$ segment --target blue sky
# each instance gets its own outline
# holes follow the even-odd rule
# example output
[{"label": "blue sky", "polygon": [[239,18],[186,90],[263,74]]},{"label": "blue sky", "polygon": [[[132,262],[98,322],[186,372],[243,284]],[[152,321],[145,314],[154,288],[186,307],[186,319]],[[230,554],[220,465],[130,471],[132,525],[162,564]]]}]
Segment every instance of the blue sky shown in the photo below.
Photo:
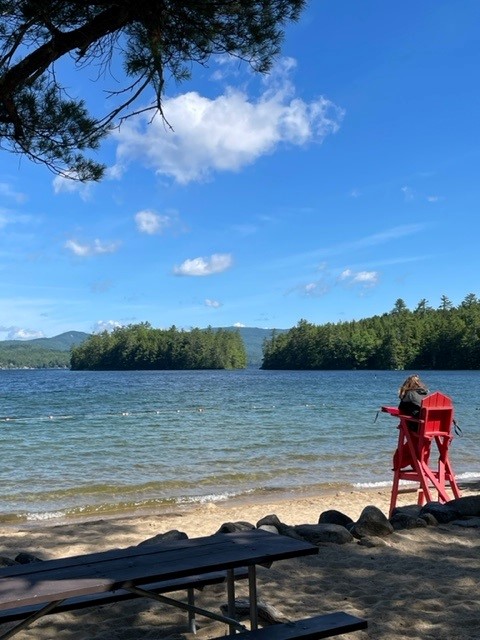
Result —
[{"label": "blue sky", "polygon": [[[232,61],[212,60],[208,68],[194,68],[191,81],[167,86],[163,110],[174,131],[167,130],[158,118],[150,125],[144,116],[129,121],[103,144],[97,158],[109,167],[103,182],[86,186],[53,176],[47,169],[4,151],[0,152],[0,339],[51,337],[68,330],[91,332],[114,326],[147,321],[160,328],[240,326],[290,328],[301,319],[317,324],[358,319],[390,311],[399,297],[412,309],[423,297],[436,309],[444,294],[457,306],[470,292],[480,296],[478,231],[479,183],[480,7],[478,0],[408,0],[398,3],[375,0],[312,0],[299,23],[289,26],[281,55],[268,77],[259,77]],[[61,70],[72,94],[82,95],[96,111],[109,108],[102,92],[114,82],[97,80],[93,70],[81,74],[63,64]]]}]

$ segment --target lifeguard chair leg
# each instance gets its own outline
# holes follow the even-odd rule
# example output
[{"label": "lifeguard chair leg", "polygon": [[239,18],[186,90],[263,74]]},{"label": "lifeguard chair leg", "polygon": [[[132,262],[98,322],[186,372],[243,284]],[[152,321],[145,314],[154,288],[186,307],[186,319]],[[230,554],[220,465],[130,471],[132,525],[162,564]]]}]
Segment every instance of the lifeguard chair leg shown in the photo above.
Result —
[{"label": "lifeguard chair leg", "polygon": [[462,497],[452,469],[449,458],[448,451],[451,439],[450,437],[437,436],[435,439],[439,452],[437,479],[444,491],[444,495],[449,499],[446,493],[447,486],[447,482],[455,498]]},{"label": "lifeguard chair leg", "polygon": [[399,470],[394,470],[394,477],[392,485],[391,497],[389,513],[389,517],[393,516],[393,512],[396,507],[396,503],[398,494],[399,482]]},{"label": "lifeguard chair leg", "polygon": [[[422,484],[425,483],[427,487],[430,485],[432,489],[436,489],[438,496],[438,502],[447,502],[451,499],[446,492],[446,486],[441,484],[438,478],[438,471],[434,471],[425,465],[422,470]],[[429,491],[427,501],[431,501],[432,499]]]},{"label": "lifeguard chair leg", "polygon": [[399,483],[400,478],[399,477],[400,471],[404,463],[404,457],[406,449],[406,445],[402,429],[401,428],[401,423],[398,427],[399,430],[397,448],[393,457],[393,466],[394,476],[392,486],[389,516],[391,516],[395,508],[398,495]]},{"label": "lifeguard chair leg", "polygon": [[452,492],[455,498],[461,498],[461,493],[459,488],[454,474],[449,461],[448,458],[445,464],[446,472],[446,479],[447,477]]}]

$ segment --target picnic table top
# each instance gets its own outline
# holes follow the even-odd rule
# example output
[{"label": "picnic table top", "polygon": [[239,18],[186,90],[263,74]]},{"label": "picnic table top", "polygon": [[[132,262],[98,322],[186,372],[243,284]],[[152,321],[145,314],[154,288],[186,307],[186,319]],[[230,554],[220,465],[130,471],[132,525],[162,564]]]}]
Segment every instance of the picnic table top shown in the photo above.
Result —
[{"label": "picnic table top", "polygon": [[155,581],[172,579],[216,571],[256,565],[265,565],[279,560],[318,553],[319,548],[306,542],[256,529],[245,531],[194,538],[154,545],[143,545],[57,559],[22,565],[17,565],[0,569],[0,610],[35,604],[48,603],[70,597],[104,592],[146,584]]}]

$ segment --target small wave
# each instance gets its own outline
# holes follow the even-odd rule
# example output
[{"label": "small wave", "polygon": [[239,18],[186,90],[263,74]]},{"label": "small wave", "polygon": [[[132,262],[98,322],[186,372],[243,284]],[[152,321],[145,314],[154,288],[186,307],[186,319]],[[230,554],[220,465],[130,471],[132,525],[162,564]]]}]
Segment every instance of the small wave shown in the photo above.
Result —
[{"label": "small wave", "polygon": [[480,479],[480,473],[478,472],[467,472],[456,475],[456,479],[459,480],[476,480]]},{"label": "small wave", "polygon": [[223,502],[226,500],[230,500],[233,498],[238,498],[239,496],[246,495],[255,491],[254,489],[244,491],[227,491],[224,493],[211,493],[204,496],[190,496],[178,499],[178,504],[207,504],[210,502]]},{"label": "small wave", "polygon": [[62,511],[53,511],[55,512],[31,513],[27,513],[25,519],[28,521],[48,521],[57,519],[62,518],[66,516],[66,512]]},{"label": "small wave", "polygon": [[384,480],[386,481],[368,482],[363,482],[353,483],[353,487],[358,489],[362,489],[379,488],[389,486],[391,483],[391,481],[388,481]]}]

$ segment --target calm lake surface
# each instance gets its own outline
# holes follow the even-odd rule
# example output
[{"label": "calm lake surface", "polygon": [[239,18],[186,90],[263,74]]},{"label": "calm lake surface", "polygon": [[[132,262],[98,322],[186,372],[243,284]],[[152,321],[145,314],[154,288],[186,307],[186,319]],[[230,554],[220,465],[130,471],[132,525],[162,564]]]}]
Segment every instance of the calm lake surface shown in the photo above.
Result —
[{"label": "calm lake surface", "polygon": [[[2,432],[3,461],[0,472],[0,521],[11,522],[104,516],[122,512],[150,510],[178,505],[225,500],[236,496],[319,491],[349,486],[380,486],[392,483],[391,458],[397,441],[396,419],[378,411],[381,405],[397,405],[397,389],[409,372],[357,371],[278,372],[252,369],[237,371],[77,372],[66,370],[0,370],[0,428]],[[459,480],[480,480],[480,372],[430,372],[421,375],[431,391],[440,391],[453,398],[456,417],[464,436],[454,438],[451,449],[451,463]]]}]

